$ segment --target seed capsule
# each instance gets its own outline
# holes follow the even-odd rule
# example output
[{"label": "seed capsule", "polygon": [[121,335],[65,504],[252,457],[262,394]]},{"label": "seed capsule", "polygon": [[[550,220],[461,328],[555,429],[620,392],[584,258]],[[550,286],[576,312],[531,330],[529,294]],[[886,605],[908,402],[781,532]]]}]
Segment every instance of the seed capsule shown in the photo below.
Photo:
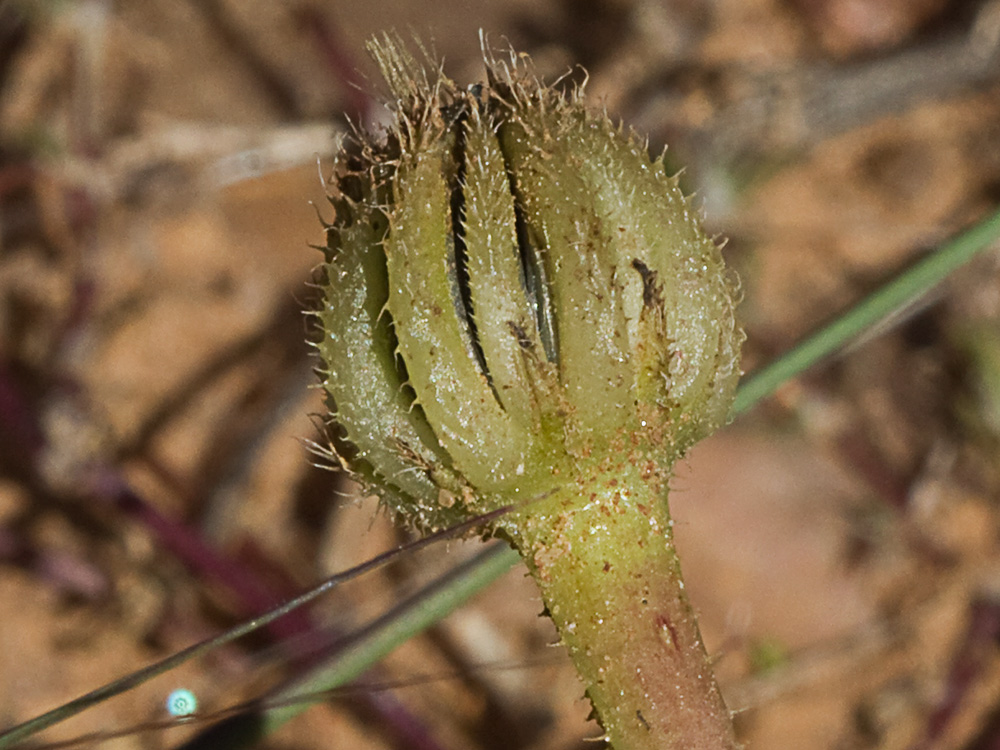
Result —
[{"label": "seed capsule", "polygon": [[393,94],[395,122],[384,139],[359,134],[343,152],[330,195],[337,215],[329,231],[321,354],[326,364],[325,385],[344,440],[346,464],[381,494],[390,507],[427,529],[547,491],[558,476],[589,457],[628,447],[666,471],[691,444],[723,423],[734,393],[742,335],[734,320],[734,286],[715,243],[705,235],[687,198],[659,160],[651,160],[639,139],[583,106],[579,90],[566,96],[537,82],[514,55],[509,62],[487,59],[487,83],[464,91],[438,71],[431,74],[399,45],[389,40],[371,47]]}]

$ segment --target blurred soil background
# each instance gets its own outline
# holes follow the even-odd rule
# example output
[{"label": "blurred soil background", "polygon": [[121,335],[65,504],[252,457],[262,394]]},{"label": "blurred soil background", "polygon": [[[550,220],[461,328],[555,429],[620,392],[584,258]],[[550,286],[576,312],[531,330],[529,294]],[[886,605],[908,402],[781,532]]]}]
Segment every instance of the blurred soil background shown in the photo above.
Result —
[{"label": "blurred soil background", "polygon": [[[590,100],[648,135],[654,152],[667,145],[744,280],[745,370],[760,365],[1000,202],[1000,2],[971,0],[307,0],[191,0],[0,2],[0,727],[11,725],[234,624],[337,571],[406,540],[342,476],[316,467],[303,441],[318,438],[312,415],[322,413],[304,316],[322,233],[310,200],[328,217],[321,178],[349,121],[376,125],[385,118],[364,40],[388,28],[419,35],[463,84],[482,78],[478,33],[532,55],[541,76],[588,81]],[[688,582],[742,735],[752,750],[987,750],[1000,744],[1000,261],[996,251],[973,262],[885,332],[816,369],[696,449],[677,474],[672,499]],[[559,649],[531,583],[516,570],[447,621],[395,652],[366,684],[315,707],[264,743],[272,748],[594,748],[581,688]],[[174,748],[199,725],[129,732],[168,718],[163,701],[175,686],[193,690],[208,713],[254,698],[300,667],[315,628],[348,633],[478,548],[477,541],[439,545],[336,592],[291,621],[128,693],[46,733],[48,743],[96,731],[127,733],[96,747]]]}]

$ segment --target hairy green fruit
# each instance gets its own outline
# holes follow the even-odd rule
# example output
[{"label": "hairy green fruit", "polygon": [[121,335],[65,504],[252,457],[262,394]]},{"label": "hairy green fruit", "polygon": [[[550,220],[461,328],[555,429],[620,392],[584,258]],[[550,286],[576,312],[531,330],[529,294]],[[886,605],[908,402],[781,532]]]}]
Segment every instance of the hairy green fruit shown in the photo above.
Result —
[{"label": "hairy green fruit", "polygon": [[735,393],[741,333],[734,318],[734,286],[715,243],[705,234],[679,185],[636,137],[582,106],[580,92],[567,97],[535,81],[515,55],[506,63],[487,59],[488,83],[466,90],[414,60],[395,42],[372,46],[394,98],[395,124],[383,139],[359,137],[347,145],[337,168],[331,200],[337,215],[329,229],[321,354],[343,462],[405,520],[427,530],[510,505],[516,507],[485,531],[504,535],[522,554],[585,681],[599,717],[616,748],[735,748],[729,718],[714,682],[684,589],[674,551],[666,495],[673,464],[694,442],[723,424]]}]

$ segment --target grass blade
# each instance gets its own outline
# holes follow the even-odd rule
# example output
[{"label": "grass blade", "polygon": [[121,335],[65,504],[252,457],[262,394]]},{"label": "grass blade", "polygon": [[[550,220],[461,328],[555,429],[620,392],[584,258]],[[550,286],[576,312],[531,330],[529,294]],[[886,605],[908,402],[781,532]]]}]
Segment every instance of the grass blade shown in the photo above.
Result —
[{"label": "grass blade", "polygon": [[388,564],[404,553],[411,553],[424,548],[438,541],[459,536],[506,512],[510,509],[505,507],[384,553],[352,568],[332,576],[317,586],[274,609],[216,636],[192,645],[161,660],[104,685],[58,707],[0,733],[0,750],[4,750],[45,729],[84,711],[96,704],[127,691],[175,668],[188,661],[242,637],[271,623],[299,607],[321,596],[341,584]]},{"label": "grass blade", "polygon": [[263,700],[260,708],[250,709],[208,729],[183,745],[181,750],[205,750],[223,748],[247,747],[315,704],[326,700],[329,692],[350,682],[398,646],[439,621],[520,562],[518,554],[503,542],[488,547],[466,562],[447,573],[402,602],[358,633],[329,662],[310,671]]},{"label": "grass blade", "polygon": [[994,244],[1000,237],[1000,210],[940,247],[861,301],[835,320],[808,336],[787,352],[745,378],[739,389],[730,416],[742,414],[762,399],[772,394],[778,387],[844,346],[925,294],[948,275]]}]

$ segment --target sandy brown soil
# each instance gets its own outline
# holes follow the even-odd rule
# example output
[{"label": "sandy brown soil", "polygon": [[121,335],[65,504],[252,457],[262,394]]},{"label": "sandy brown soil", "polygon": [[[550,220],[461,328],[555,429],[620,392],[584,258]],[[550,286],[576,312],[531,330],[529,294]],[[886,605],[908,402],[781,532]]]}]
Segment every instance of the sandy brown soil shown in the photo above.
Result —
[{"label": "sandy brown soil", "polygon": [[[412,30],[433,44],[455,80],[480,77],[478,28],[531,54],[546,77],[585,65],[591,98],[671,150],[743,279],[747,370],[764,362],[944,239],[995,209],[1000,199],[1000,3],[951,0],[468,0],[281,3],[267,0],[17,3],[0,1],[0,688],[0,729],[212,634],[336,570],[382,552],[404,538],[339,476],[313,467],[301,439],[317,435],[309,415],[321,411],[302,310],[322,234],[309,201],[326,210],[315,158],[329,164],[346,119],[376,122],[384,113],[357,87],[375,76],[363,42],[381,29]],[[694,451],[676,479],[672,499],[688,582],[742,735],[753,750],[980,749],[1000,747],[1000,259],[994,251],[961,271],[890,330],[813,371]],[[382,696],[399,702],[441,748],[591,748],[596,733],[575,677],[557,648],[530,581],[516,571],[441,625],[393,654],[375,679],[419,683]],[[294,657],[266,634],[186,666],[47,733],[46,742],[163,720],[165,695],[180,684],[193,689],[208,713],[256,696],[294,670]],[[444,545],[352,585],[309,610],[314,621],[347,630],[390,607],[417,584],[476,550],[475,542]],[[273,748],[408,748],[359,690],[316,707],[266,741]],[[260,590],[243,593],[176,545],[193,532]],[[194,730],[127,733],[108,747],[173,747]],[[173,526],[160,526],[108,488],[121,479]]]}]

